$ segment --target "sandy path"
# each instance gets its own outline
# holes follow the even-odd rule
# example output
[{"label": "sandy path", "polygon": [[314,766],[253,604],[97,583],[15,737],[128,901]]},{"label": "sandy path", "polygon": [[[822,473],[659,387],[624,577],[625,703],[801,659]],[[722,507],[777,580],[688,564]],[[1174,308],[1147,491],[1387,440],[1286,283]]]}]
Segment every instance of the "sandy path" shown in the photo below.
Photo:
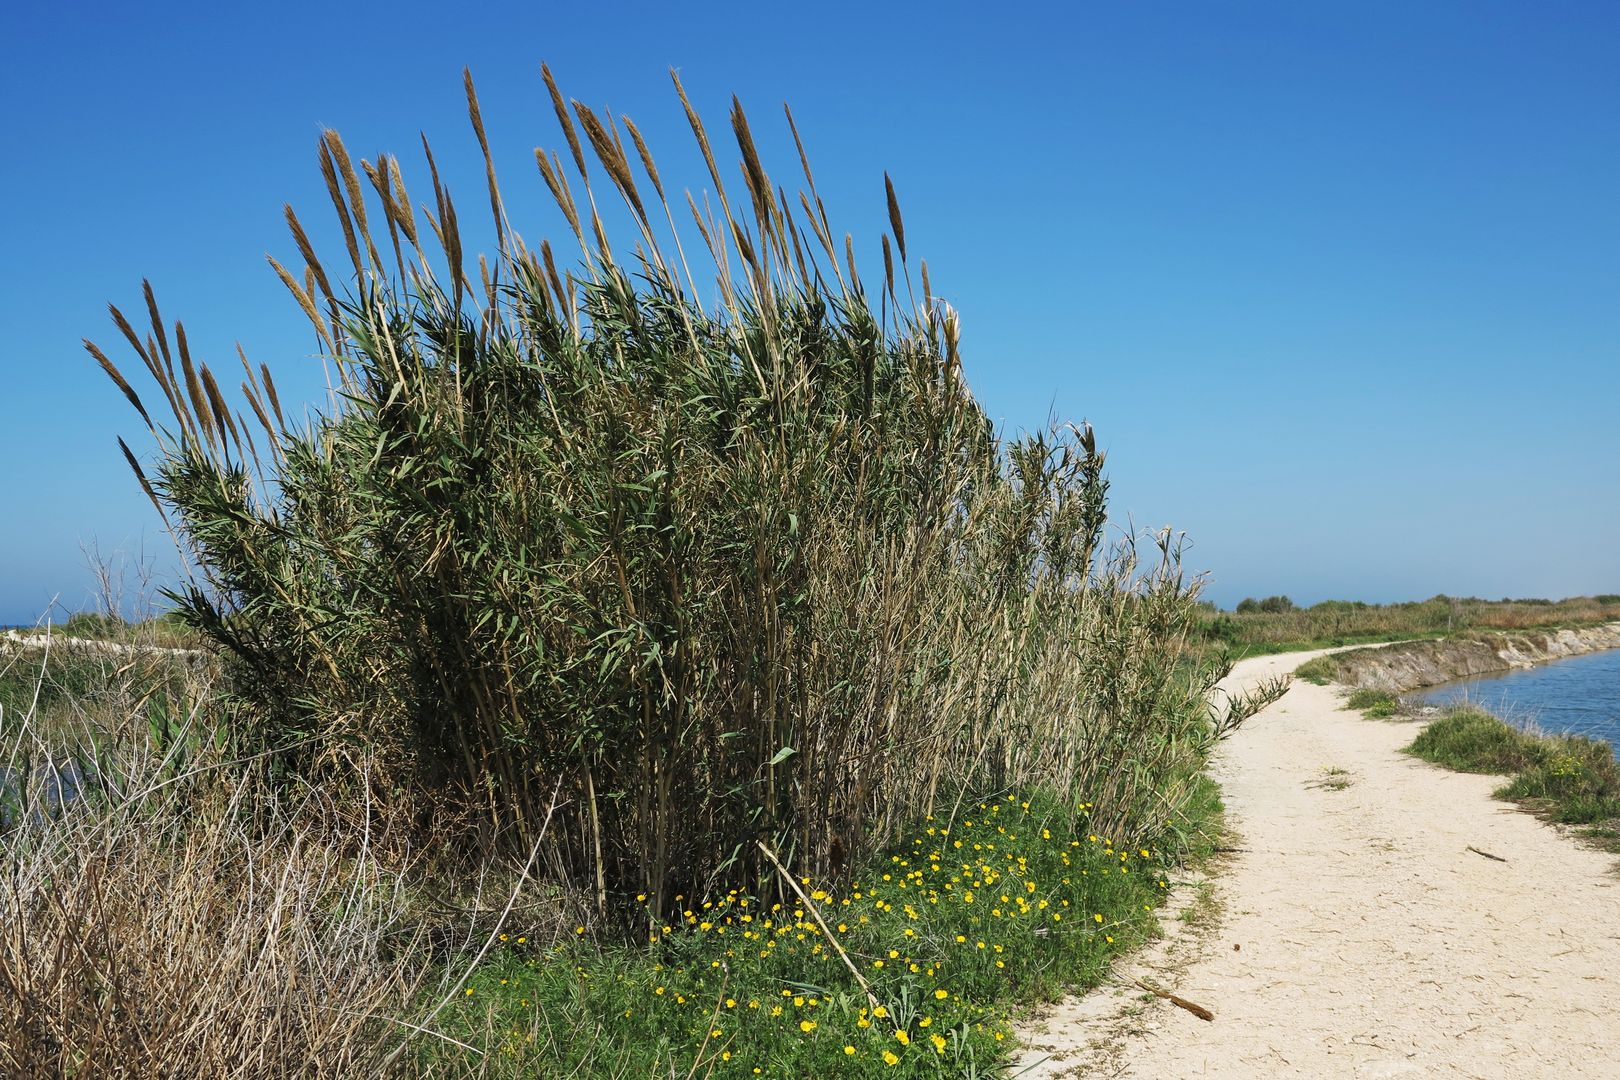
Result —
[{"label": "sandy path", "polygon": [[[1444,771],[1398,753],[1416,733],[1412,724],[1365,720],[1340,708],[1336,690],[1297,682],[1285,697],[1255,717],[1225,745],[1216,766],[1240,849],[1216,874],[1213,893],[1222,911],[1210,929],[1184,934],[1120,965],[1119,974],[1142,976],[1214,1011],[1213,1024],[1133,990],[1104,988],[1061,1006],[1026,1038],[1035,1045],[1025,1077],[1111,1076],[1173,1080],[1184,1077],[1336,1077],[1620,1078],[1620,878],[1615,857],[1598,853],[1490,797],[1499,780]],[[1231,677],[1242,684],[1295,667],[1310,653],[1245,660]],[[1349,786],[1339,790],[1319,785],[1329,767],[1348,770]],[[1494,862],[1468,850],[1471,845],[1507,859]]]}]

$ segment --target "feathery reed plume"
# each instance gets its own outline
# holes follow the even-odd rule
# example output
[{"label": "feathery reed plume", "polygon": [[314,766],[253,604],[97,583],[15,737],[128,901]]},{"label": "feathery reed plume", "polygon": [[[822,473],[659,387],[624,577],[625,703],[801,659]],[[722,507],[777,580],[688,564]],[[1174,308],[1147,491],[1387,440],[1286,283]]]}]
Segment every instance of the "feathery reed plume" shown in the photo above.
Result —
[{"label": "feathery reed plume", "polygon": [[333,296],[331,285],[308,237],[292,206],[288,203],[284,208],[284,217],[298,250],[306,265],[313,274],[320,287],[322,294],[330,300]]},{"label": "feathery reed plume", "polygon": [[799,281],[804,284],[814,284],[806,258],[800,234],[787,203],[785,195],[779,187],[778,193],[779,203],[782,207],[786,223],[786,232],[791,241],[795,261],[799,274]]},{"label": "feathery reed plume", "polygon": [[260,372],[265,392],[276,417],[278,425],[284,428],[285,422],[275,385],[269,368],[261,363]]},{"label": "feathery reed plume", "polygon": [[162,355],[165,369],[170,385],[175,383],[175,371],[169,345],[162,318],[160,317],[154,291],[149,280],[143,279],[142,285],[144,298],[148,311],[152,328],[152,335],[157,344],[157,350]]},{"label": "feathery reed plume", "polygon": [[318,157],[324,181],[344,235],[345,244],[356,275],[363,275],[363,266],[359,248],[349,210],[345,203],[339,178],[330,147],[330,142],[324,132],[319,141]]},{"label": "feathery reed plume", "polygon": [[541,74],[551,98],[555,113],[575,162],[578,171],[581,177],[588,177],[582,148],[568,111],[565,101],[547,64],[541,63]]},{"label": "feathery reed plume", "polygon": [[537,148],[535,154],[537,165],[545,182],[576,238],[583,245],[585,241],[576,205],[560,167],[560,161]]},{"label": "feathery reed plume", "polygon": [[166,510],[146,476],[136,457],[122,438],[118,436],[117,441],[120,449],[126,461],[136,478],[139,485],[157,510],[160,520],[167,522],[168,518]]},{"label": "feathery reed plume", "polygon": [[381,262],[370,235],[362,188],[346,148],[337,132],[328,128],[323,134],[342,179],[347,198],[349,209],[353,216],[356,234],[364,241],[373,266],[380,269]]},{"label": "feathery reed plume", "polygon": [[886,233],[881,236],[881,249],[883,257],[885,281],[885,292],[887,296],[892,298],[894,294],[894,284],[893,263],[889,238]]},{"label": "feathery reed plume", "polygon": [[190,354],[183,325],[178,320],[175,324],[176,346],[180,355],[187,393],[190,401],[190,415],[196,427],[210,444],[218,448],[218,443],[212,419],[212,413]]},{"label": "feathery reed plume", "polygon": [[506,241],[507,227],[494,166],[470,68],[464,67],[463,78],[470,120],[475,133],[483,156],[493,221],[495,226],[498,247],[504,254]]},{"label": "feathery reed plume", "polygon": [[709,171],[718,199],[725,205],[724,186],[712,152],[706,131],[698,114],[691,104],[677,71],[671,67],[670,75],[690,126],[698,143]]},{"label": "feathery reed plume", "polygon": [[772,187],[759,158],[746,116],[738,98],[733,96],[730,118],[734,134],[743,158],[744,174],[763,236],[768,229],[772,198]]},{"label": "feathery reed plume", "polygon": [[906,246],[903,222],[895,189],[889,174],[885,171],[884,176],[888,212],[890,221],[902,263],[906,261]]},{"label": "feathery reed plume", "polygon": [[647,216],[626,160],[616,140],[610,136],[601,121],[590,108],[574,100],[572,105],[598,158],[614,184],[644,226],[647,221]]},{"label": "feathery reed plume", "polygon": [[319,334],[325,337],[325,324],[312,299],[304,289],[273,256],[266,255],[266,259],[277,276],[292,295]]},{"label": "feathery reed plume", "polygon": [[153,357],[144,346],[128,320],[116,305],[109,303],[108,308],[113,321],[140,358],[155,380],[162,382],[162,374]]},{"label": "feathery reed plume", "polygon": [[459,310],[466,281],[463,254],[454,208],[448,192],[441,180],[437,164],[425,134],[421,140],[425,157],[429,167],[435,198],[437,217],[430,220],[447,261],[452,287],[452,309]]},{"label": "feathery reed plume", "polygon": [[417,249],[420,257],[420,246],[415,221],[415,212],[396,159],[390,156],[394,203],[398,224],[413,247]]},{"label": "feathery reed plume", "polygon": [[380,155],[376,165],[362,160],[362,167],[376,192],[383,207],[385,222],[388,230],[391,248],[395,256],[395,268],[401,282],[408,280],[400,238],[397,209],[393,203],[393,193],[390,180],[391,164],[388,155]]},{"label": "feathery reed plume", "polygon": [[571,296],[564,288],[558,273],[549,241],[542,241],[541,248],[541,254],[547,279],[555,295],[557,302],[565,310],[571,308]]},{"label": "feathery reed plume", "polygon": [[790,108],[787,103],[783,103],[784,114],[796,148],[804,177],[810,193],[814,192],[815,186],[809,160]]},{"label": "feathery reed plume", "polygon": [[259,394],[250,382],[244,381],[241,385],[241,390],[251,409],[267,436],[268,444],[274,451],[278,449],[275,429],[266,413]]},{"label": "feathery reed plume", "polygon": [[137,394],[112,362],[93,342],[86,338],[82,342],[87,351],[92,355],[102,369],[120,390],[139,414],[149,429],[155,428],[150,417]]},{"label": "feathery reed plume", "polygon": [[644,168],[660,200],[665,202],[665,195],[654,160],[639,130],[631,119],[626,116],[621,119],[629,132],[636,147]]}]

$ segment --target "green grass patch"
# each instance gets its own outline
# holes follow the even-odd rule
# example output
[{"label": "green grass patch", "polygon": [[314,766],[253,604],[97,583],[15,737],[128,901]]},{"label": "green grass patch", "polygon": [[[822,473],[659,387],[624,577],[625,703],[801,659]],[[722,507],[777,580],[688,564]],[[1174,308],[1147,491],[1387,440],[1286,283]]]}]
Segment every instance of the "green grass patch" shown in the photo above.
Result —
[{"label": "green grass patch", "polygon": [[1295,677],[1317,685],[1325,685],[1335,680],[1339,671],[1338,663],[1332,655],[1315,657],[1298,666],[1294,672]]},{"label": "green grass patch", "polygon": [[[993,1076],[1012,1051],[1010,1020],[1019,1007],[1099,982],[1111,958],[1157,933],[1154,912],[1166,894],[1165,853],[1116,845],[1094,832],[1049,800],[1005,797],[966,804],[953,819],[930,818],[834,894],[801,879],[809,903],[765,905],[736,891],[691,907],[669,922],[648,919],[645,946],[596,944],[582,936],[544,949],[510,938],[473,972],[435,1023],[440,1031],[466,1044],[488,1048],[487,1076],[630,1075],[777,1076]],[[1208,818],[1183,838],[1207,852],[1219,806],[1212,783],[1203,782],[1193,813]],[[451,1042],[423,1046],[422,1070],[454,1074],[474,1064]]]},{"label": "green grass patch", "polygon": [[1553,820],[1566,824],[1601,825],[1620,819],[1620,772],[1609,744],[1601,740],[1572,736],[1540,739],[1538,759],[1518,773],[1502,791],[1503,797],[1541,804]]},{"label": "green grass patch", "polygon": [[1387,691],[1374,689],[1358,689],[1351,694],[1346,703],[1348,708],[1360,711],[1369,718],[1380,719],[1392,717],[1399,713],[1401,705],[1400,699],[1395,695]]},{"label": "green grass patch", "polygon": [[1452,710],[1429,724],[1408,748],[1409,752],[1425,760],[1457,771],[1493,774],[1512,774],[1531,765],[1536,759],[1536,738],[1483,711],[1464,707]]}]

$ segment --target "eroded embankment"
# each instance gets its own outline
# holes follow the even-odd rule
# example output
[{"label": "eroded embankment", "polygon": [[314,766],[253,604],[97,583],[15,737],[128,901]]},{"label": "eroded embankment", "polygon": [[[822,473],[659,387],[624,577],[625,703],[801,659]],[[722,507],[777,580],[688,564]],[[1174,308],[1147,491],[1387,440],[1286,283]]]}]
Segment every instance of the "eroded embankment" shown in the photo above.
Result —
[{"label": "eroded embankment", "polygon": [[1609,648],[1620,648],[1620,622],[1593,627],[1527,632],[1478,634],[1447,639],[1406,642],[1336,654],[1336,681],[1352,686],[1401,693],[1427,686]]}]

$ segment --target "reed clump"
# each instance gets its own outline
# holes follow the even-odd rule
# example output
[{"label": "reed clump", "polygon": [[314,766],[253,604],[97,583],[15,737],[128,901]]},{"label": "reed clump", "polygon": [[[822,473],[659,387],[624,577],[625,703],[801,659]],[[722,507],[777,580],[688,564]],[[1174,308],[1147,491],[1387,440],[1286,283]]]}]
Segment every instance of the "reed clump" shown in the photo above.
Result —
[{"label": "reed clump", "polygon": [[[964,381],[960,321],[910,252],[892,182],[881,281],[862,282],[851,237],[834,234],[800,145],[803,188],[794,199],[766,173],[740,104],[730,114],[741,177],[723,177],[713,139],[676,80],[676,90],[709,170],[709,195],[674,197],[634,124],[566,100],[545,71],[567,152],[536,152],[537,168],[580,252],[565,270],[547,241],[531,247],[509,221],[470,76],[468,111],[485,163],[495,251],[472,258],[430,150],[431,199],[418,208],[393,157],[356,162],[333,131],[316,148],[343,240],[342,269],[322,264],[297,214],[287,210],[299,261],[273,267],[308,320],[333,373],[334,406],[304,419],[284,408],[269,367],[242,361],[240,406],[145,290],[145,331],[115,308],[114,321],[164,399],[160,420],[101,348],[88,348],[151,428],[155,458],[124,454],[186,548],[197,577],[172,595],[178,614],[219,652],[236,748],[272,753],[277,775],[334,786],[438,835],[532,857],[542,872],[593,897],[594,918],[625,925],[734,885],[769,900],[782,894],[764,850],[802,874],[831,882],[964,793],[1020,789],[1052,792],[1093,830],[1129,845],[1176,822],[1209,748],[1239,714],[1212,715],[1206,698],[1220,665],[1188,663],[1198,584],[1184,572],[1173,534],[1107,539],[1105,458],[1088,426],[1000,437]],[[620,198],[630,233],[614,245],[599,205]],[[675,218],[689,216],[700,242],[681,242]]]}]

